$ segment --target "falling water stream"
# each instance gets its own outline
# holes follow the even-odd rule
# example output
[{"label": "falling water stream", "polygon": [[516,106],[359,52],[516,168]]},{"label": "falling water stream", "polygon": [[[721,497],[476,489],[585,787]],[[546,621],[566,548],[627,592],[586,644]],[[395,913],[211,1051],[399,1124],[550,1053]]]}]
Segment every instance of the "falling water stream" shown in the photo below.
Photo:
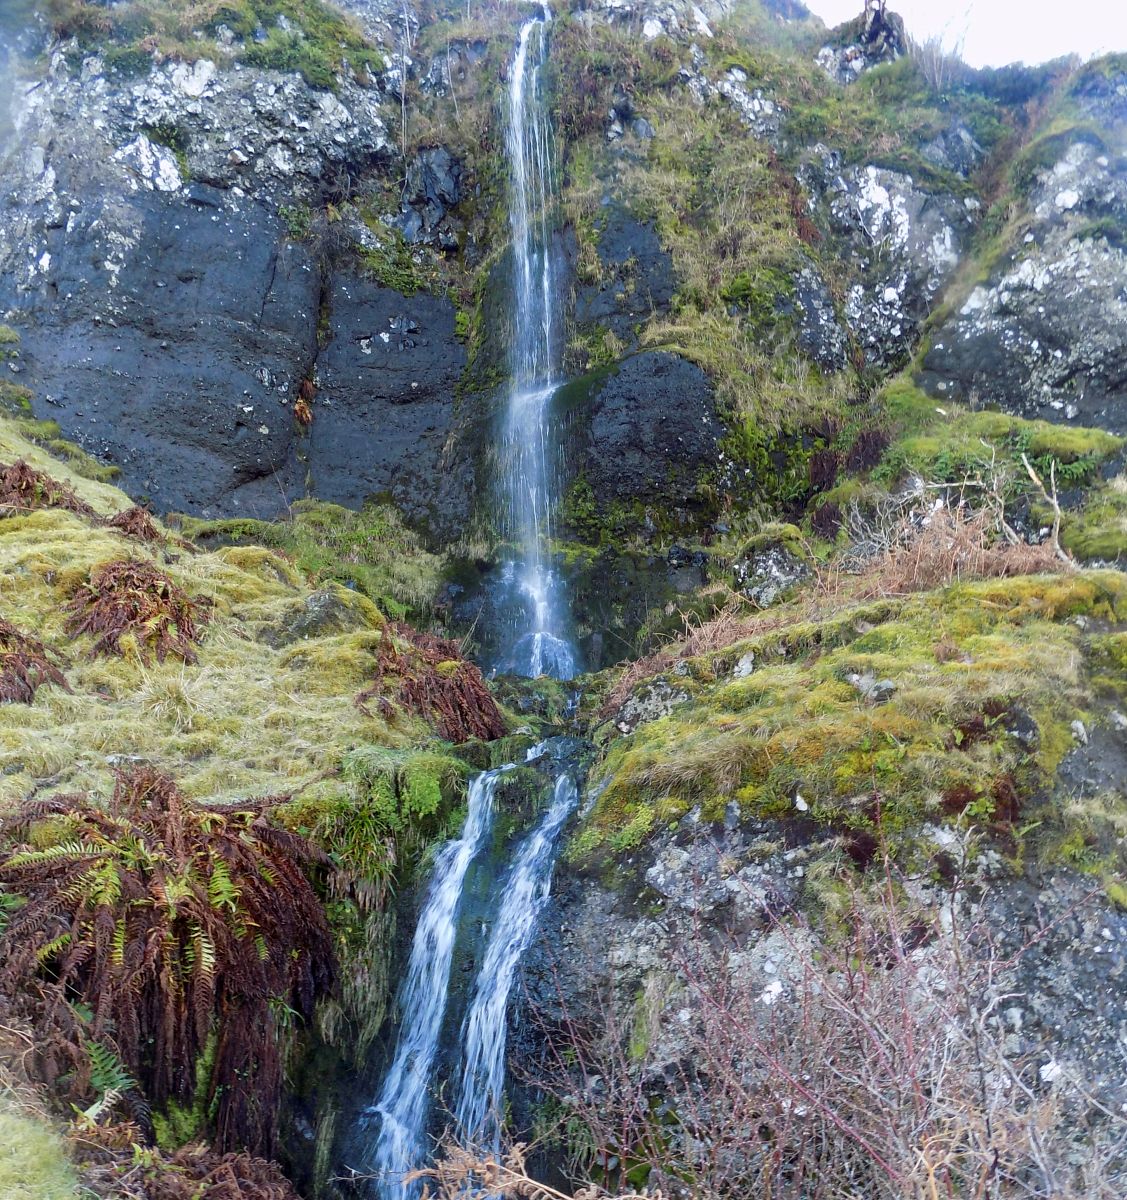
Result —
[{"label": "falling water stream", "polygon": [[[568,635],[567,601],[548,552],[554,495],[551,401],[555,391],[556,293],[550,236],[550,211],[554,195],[551,127],[542,88],[550,10],[523,24],[509,77],[506,144],[510,176],[509,208],[514,298],[509,341],[511,375],[500,447],[504,531],[514,550],[500,577],[517,616],[498,667],[508,673],[569,679],[576,673],[576,654]],[[367,1112],[380,1123],[371,1157],[379,1200],[412,1200],[422,1189],[403,1177],[426,1161],[428,1121],[467,872],[489,839],[497,784],[510,765],[479,775],[470,785],[468,814],[462,835],[440,850],[423,905],[398,1001],[399,1037],[377,1103]],[[481,965],[459,1033],[455,1135],[467,1144],[494,1149],[501,1139],[508,1005],[517,970],[547,898],[561,831],[577,802],[576,783],[565,767],[556,765],[552,802],[537,824],[519,844],[495,894]],[[529,760],[543,756],[545,745],[530,750]]]}]

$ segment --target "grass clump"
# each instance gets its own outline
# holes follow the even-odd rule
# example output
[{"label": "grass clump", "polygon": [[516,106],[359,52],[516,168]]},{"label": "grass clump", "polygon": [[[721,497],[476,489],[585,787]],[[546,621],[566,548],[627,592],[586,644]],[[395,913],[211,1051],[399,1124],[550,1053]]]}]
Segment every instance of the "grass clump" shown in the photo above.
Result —
[{"label": "grass clump", "polygon": [[74,636],[91,635],[94,639],[91,655],[125,655],[135,652],[143,663],[148,663],[154,655],[161,663],[171,654],[191,663],[198,661],[195,647],[202,638],[202,626],[206,621],[206,602],[196,601],[151,563],[141,560],[121,560],[100,565],[92,572],[88,581],[80,586],[70,603],[67,631]]},{"label": "grass clump", "polygon": [[428,615],[441,578],[442,560],[426,550],[390,504],[372,503],[357,511],[318,501],[301,501],[292,506],[290,519],[278,522],[246,520],[203,521],[192,518],[180,518],[180,526],[185,535],[206,545],[218,542],[251,543],[273,548],[289,556],[300,571],[316,584],[336,582],[359,591],[393,619],[420,618]]},{"label": "grass clump", "polygon": [[[0,810],[50,781],[50,789],[107,793],[113,788],[113,764],[120,756],[142,758],[176,775],[186,794],[215,802],[257,794],[298,793],[339,769],[342,758],[364,744],[403,748],[432,736],[424,721],[398,709],[393,720],[361,712],[352,700],[372,680],[383,619],[363,593],[339,588],[358,615],[326,636],[316,628],[296,644],[279,644],[267,631],[283,626],[318,595],[292,563],[269,546],[248,544],[203,550],[138,541],[101,520],[131,507],[128,499],[114,488],[83,478],[27,442],[6,418],[0,417],[0,461],[22,459],[72,490],[97,516],[92,519],[58,507],[19,511],[0,520],[0,616],[55,653],[69,645],[67,605],[101,565],[130,558],[149,562],[194,601],[210,600],[207,638],[192,647],[198,661],[185,663],[175,652],[165,658],[80,656],[67,671],[71,694],[58,687],[39,687],[32,704],[0,704]],[[404,571],[418,564],[396,545],[377,547],[376,554],[402,554]]]},{"label": "grass clump", "polygon": [[[188,5],[171,0],[131,0],[108,7],[93,0],[48,0],[47,14],[57,38],[76,39],[82,50],[102,52],[108,70],[129,76],[151,70],[154,52],[192,62],[202,57],[243,62],[267,69],[299,73],[312,88],[334,89],[346,65],[362,79],[383,66],[382,55],[366,38],[357,22],[333,5],[316,0],[230,0]],[[221,25],[231,30],[237,40],[229,51],[214,39]]]},{"label": "grass clump", "polygon": [[63,1141],[45,1119],[20,1110],[18,1106],[6,1098],[0,1098],[0,1194],[7,1200],[74,1200],[78,1193],[77,1177],[68,1160]]}]

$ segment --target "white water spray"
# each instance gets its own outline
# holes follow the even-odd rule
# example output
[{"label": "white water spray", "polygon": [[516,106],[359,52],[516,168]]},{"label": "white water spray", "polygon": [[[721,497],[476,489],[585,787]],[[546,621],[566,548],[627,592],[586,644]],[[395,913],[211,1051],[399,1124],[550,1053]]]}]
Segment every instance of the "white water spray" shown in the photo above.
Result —
[{"label": "white water spray", "polygon": [[553,801],[538,826],[523,840],[501,889],[503,898],[490,938],[469,1011],[462,1026],[463,1072],[455,1114],[459,1138],[469,1145],[496,1150],[500,1147],[507,1035],[507,1004],[520,960],[530,944],[538,918],[548,898],[559,835],[566,820],[575,809],[578,797],[575,783],[568,774],[556,778]]},{"label": "white water spray", "polygon": [[[551,129],[541,89],[550,11],[523,24],[509,81],[507,145],[511,181],[510,214],[515,302],[510,333],[511,379],[503,436],[501,480],[507,533],[518,553],[504,568],[501,581],[520,616],[499,667],[516,675],[573,678],[577,655],[567,634],[566,603],[548,556],[555,483],[550,406],[557,384],[554,372],[556,286],[550,250],[550,210],[554,195],[551,161]],[[493,795],[500,775],[512,765],[480,775],[471,784],[469,813],[463,835],[440,853],[415,938],[399,1005],[403,1017],[400,1037],[374,1113],[382,1118],[373,1158],[380,1200],[413,1200],[422,1189],[403,1178],[428,1158],[424,1142],[439,1037],[447,1007],[458,916],[470,861],[482,850],[491,827]],[[578,799],[572,776],[562,768],[557,771],[552,802],[536,827],[524,838],[498,891],[502,898],[493,921],[470,1007],[462,1024],[460,1085],[455,1116],[458,1136],[475,1145],[499,1146],[504,1087],[508,1005],[520,960],[529,945],[548,895],[560,834]],[[527,756],[536,759],[546,748],[538,745]]]}]

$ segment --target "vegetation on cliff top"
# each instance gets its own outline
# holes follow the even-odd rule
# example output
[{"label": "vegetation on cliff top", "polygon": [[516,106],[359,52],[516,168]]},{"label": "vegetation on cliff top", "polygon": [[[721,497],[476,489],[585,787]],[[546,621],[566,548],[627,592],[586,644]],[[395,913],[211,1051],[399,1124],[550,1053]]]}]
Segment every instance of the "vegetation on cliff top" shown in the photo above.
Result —
[{"label": "vegetation on cliff top", "polygon": [[[109,70],[129,74],[149,71],[155,55],[191,61],[204,57],[232,60],[285,72],[299,72],[312,87],[332,89],[345,65],[361,77],[383,66],[382,55],[369,43],[356,22],[334,5],[315,0],[226,0],[197,7],[170,0],[134,0],[109,6],[88,0],[48,0],[47,11],[54,33],[61,39],[75,38],[82,49],[101,51]],[[222,42],[218,37],[224,26],[234,40]]]}]

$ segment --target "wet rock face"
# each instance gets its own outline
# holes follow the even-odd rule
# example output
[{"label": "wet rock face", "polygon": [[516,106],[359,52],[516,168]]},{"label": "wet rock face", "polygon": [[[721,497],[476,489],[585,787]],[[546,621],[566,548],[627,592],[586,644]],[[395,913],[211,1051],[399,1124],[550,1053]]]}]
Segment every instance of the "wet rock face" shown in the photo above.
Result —
[{"label": "wet rock face", "polygon": [[1030,199],[1032,221],[1022,240],[988,281],[974,289],[954,316],[937,331],[925,360],[921,383],[935,396],[1001,407],[1023,415],[1095,425],[1121,432],[1127,429],[1127,339],[1127,254],[1122,232],[1127,226],[1127,156],[1075,141],[1052,167],[1040,174]]},{"label": "wet rock face", "polygon": [[318,393],[315,418],[308,437],[308,467],[315,496],[348,505],[359,496],[389,494],[409,519],[425,522],[436,518],[435,507],[454,524],[469,511],[468,483],[456,464],[443,465],[443,449],[451,426],[454,392],[465,362],[465,350],[454,334],[455,307],[449,300],[421,293],[411,298],[353,275],[334,276],[328,298],[330,338],[317,359]]},{"label": "wet rock face", "polygon": [[[122,470],[121,485],[160,510],[273,517],[312,483],[316,495],[355,507],[375,492],[394,495],[414,517],[442,507],[466,515],[462,476],[438,465],[465,353],[454,335],[454,306],[425,294],[410,298],[349,276],[329,279],[308,245],[290,238],[291,208],[318,195],[337,169],[361,171],[378,161],[386,148],[376,92],[345,82],[338,96],[306,87],[299,77],[248,69],[218,70],[210,61],[166,65],[135,81],[103,76],[97,59],[87,59],[77,79],[56,56],[45,82],[20,84],[13,127],[0,152],[0,310],[21,333],[23,378],[36,394],[36,416],[56,418],[66,436]],[[438,149],[423,154],[412,176],[424,203],[455,203],[459,189],[457,165]],[[312,427],[294,422],[293,402],[305,380],[317,383]]]},{"label": "wet rock face", "polygon": [[143,190],[99,202],[73,179],[66,193],[67,223],[45,230],[46,247],[30,267],[0,275],[0,307],[7,308],[21,331],[25,381],[37,392],[36,414],[58,420],[66,436],[122,470],[120,483],[134,496],[148,498],[158,510],[273,515],[301,484],[294,452],[293,396],[313,361],[320,281],[303,247],[282,244],[281,222],[262,207],[196,184],[175,196]]},{"label": "wet rock face", "polygon": [[637,221],[626,209],[612,201],[605,206],[605,222],[600,230],[597,248],[602,277],[596,282],[576,281],[573,322],[580,328],[599,326],[610,329],[628,349],[636,344],[635,326],[649,318],[650,313],[667,311],[672,301],[676,286],[670,253],[664,249],[652,224]]},{"label": "wet rock face", "polygon": [[407,242],[435,244],[448,251],[457,250],[460,224],[449,212],[462,200],[462,166],[445,147],[438,146],[419,151],[408,168],[398,224]]},{"label": "wet rock face", "polygon": [[842,170],[840,156],[819,145],[799,170],[798,179],[815,200],[815,215],[859,277],[846,297],[845,318],[872,365],[892,366],[900,362],[917,339],[919,327],[958,264],[970,237],[978,201],[922,191],[909,175],[870,164]]},{"label": "wet rock face", "polygon": [[591,395],[583,444],[573,463],[589,482],[598,505],[644,503],[671,510],[693,504],[702,474],[716,464],[721,427],[711,386],[702,369],[671,353],[661,351],[640,353],[624,360]]}]

